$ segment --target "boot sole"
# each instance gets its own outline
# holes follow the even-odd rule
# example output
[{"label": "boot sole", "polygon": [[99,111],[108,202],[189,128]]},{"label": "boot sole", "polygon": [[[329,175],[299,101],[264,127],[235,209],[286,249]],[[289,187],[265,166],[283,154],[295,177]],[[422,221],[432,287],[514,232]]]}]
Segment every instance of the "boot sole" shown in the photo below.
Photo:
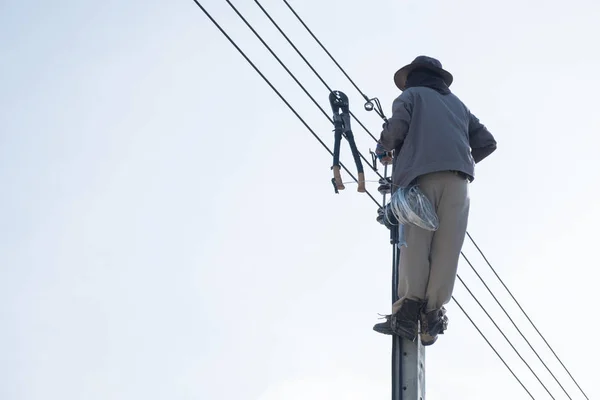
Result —
[{"label": "boot sole", "polygon": [[426,341],[423,337],[423,335],[421,335],[421,344],[424,346],[430,346],[434,344],[437,341],[438,337],[439,336],[432,337],[428,335],[431,339],[427,340]]},{"label": "boot sole", "polygon": [[398,329],[394,330],[386,329],[376,329],[376,327],[373,327],[373,330],[376,332],[387,335],[396,335],[401,337],[412,342],[416,339],[417,335],[416,332],[415,334],[416,329],[412,331],[408,331],[404,329]]},{"label": "boot sole", "polygon": [[417,329],[415,326],[415,329],[410,331],[406,330],[407,329],[397,328],[397,329],[393,331],[393,333],[409,341],[414,342],[417,336]]},{"label": "boot sole", "polygon": [[387,335],[391,335],[394,333],[389,329],[377,329],[374,327],[373,329],[375,332]]}]

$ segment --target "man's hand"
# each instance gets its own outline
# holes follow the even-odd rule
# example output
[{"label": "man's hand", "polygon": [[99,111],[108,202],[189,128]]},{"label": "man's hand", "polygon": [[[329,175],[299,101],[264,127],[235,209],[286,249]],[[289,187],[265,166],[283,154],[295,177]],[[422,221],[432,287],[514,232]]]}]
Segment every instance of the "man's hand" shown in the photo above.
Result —
[{"label": "man's hand", "polygon": [[392,153],[390,152],[386,152],[382,145],[378,142],[376,147],[375,154],[383,166],[392,164],[393,159],[392,157]]},{"label": "man's hand", "polygon": [[385,226],[390,230],[399,224],[398,221],[391,211],[389,204],[382,208],[378,208],[378,215],[376,219],[379,223]]}]

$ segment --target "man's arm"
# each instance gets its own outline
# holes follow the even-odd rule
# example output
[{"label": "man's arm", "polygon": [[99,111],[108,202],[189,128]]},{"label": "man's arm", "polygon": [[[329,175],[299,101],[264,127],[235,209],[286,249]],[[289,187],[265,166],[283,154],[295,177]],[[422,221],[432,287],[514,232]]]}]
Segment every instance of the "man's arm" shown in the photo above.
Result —
[{"label": "man's arm", "polygon": [[392,107],[392,117],[385,123],[384,123],[379,142],[381,148],[386,151],[390,152],[400,147],[404,140],[408,131],[412,112],[412,97],[408,92],[404,92],[403,94],[394,100]]},{"label": "man's arm", "polygon": [[484,159],[496,150],[497,144],[493,136],[475,115],[470,114],[469,129],[469,139],[472,155],[475,163],[478,163]]}]

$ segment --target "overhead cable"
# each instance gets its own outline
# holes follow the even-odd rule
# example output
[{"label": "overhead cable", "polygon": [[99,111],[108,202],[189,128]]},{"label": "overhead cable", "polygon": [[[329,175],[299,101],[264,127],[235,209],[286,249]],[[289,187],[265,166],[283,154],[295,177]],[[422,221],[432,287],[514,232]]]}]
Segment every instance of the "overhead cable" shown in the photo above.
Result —
[{"label": "overhead cable", "polygon": [[[260,70],[248,57],[235,42],[225,31],[205,8],[201,4],[198,0],[193,0],[194,2],[204,13],[219,30],[238,51],[271,88],[286,105],[327,151],[333,156],[333,152],[329,148],[311,128],[285,98],[264,75]],[[341,166],[354,181],[358,183],[358,179],[340,162]],[[381,206],[378,201],[367,190],[366,193],[379,208]]]},{"label": "overhead cable", "polygon": [[[305,93],[312,101],[321,111],[331,123],[334,123],[332,119],[327,113],[306,89],[302,84],[296,77],[287,67],[270,47],[257,32],[242,14],[238,10],[231,2],[230,0],[225,0],[228,4],[245,24],[253,33],[271,54],[300,87]],[[358,152],[359,156],[363,159],[380,178],[383,179],[383,176],[371,165],[371,161],[367,160],[359,150]]]},{"label": "overhead cable", "polygon": [[547,346],[558,361],[581,392],[585,398],[589,400],[588,396],[586,394],[570,372],[562,361],[531,319],[511,292],[497,273],[483,252],[468,232],[467,231],[467,235],[487,264],[505,289],[529,322]]},{"label": "overhead cable", "polygon": [[[291,46],[302,59],[305,63],[331,93],[332,89],[315,69],[310,62],[306,59],[302,53],[288,36],[281,28],[262,5],[258,0],[254,0],[258,6],[265,15]],[[351,111],[350,113],[351,115],[366,132],[370,135],[373,140],[377,141],[377,139]],[[369,101],[368,97],[361,93],[362,96]],[[381,116],[385,117],[381,113],[380,117]]]},{"label": "overhead cable", "polygon": [[555,400],[555,398],[546,386],[538,376],[533,370],[529,364],[522,356],[495,321],[490,315],[483,305],[479,301],[462,279],[457,273],[458,279],[473,298],[479,306],[484,312],[494,325],[518,356],[523,362],[538,381],[550,396],[551,398]]},{"label": "overhead cable", "polygon": [[483,279],[470,261],[461,250],[462,256],[474,272],[490,294],[491,295],[518,332],[528,345],[533,352],[558,384],[568,398],[572,400],[571,396],[568,393],[563,386],[540,356],[533,347],[529,341],[522,332],[516,324],[509,314]]},{"label": "overhead cable", "polygon": [[294,15],[319,45],[345,76],[363,97],[365,100],[369,100],[368,96],[364,94],[357,85],[350,77],[337,61],[326,48],[296,12],[293,7],[289,4],[287,0],[282,0],[287,6]]},{"label": "overhead cable", "polygon": [[506,362],[494,347],[483,333],[456,299],[452,295],[452,298],[471,323],[487,343],[490,347],[496,354],[513,376],[528,394],[531,398],[535,400],[534,396],[531,393],[523,383],[517,376],[512,369]]}]

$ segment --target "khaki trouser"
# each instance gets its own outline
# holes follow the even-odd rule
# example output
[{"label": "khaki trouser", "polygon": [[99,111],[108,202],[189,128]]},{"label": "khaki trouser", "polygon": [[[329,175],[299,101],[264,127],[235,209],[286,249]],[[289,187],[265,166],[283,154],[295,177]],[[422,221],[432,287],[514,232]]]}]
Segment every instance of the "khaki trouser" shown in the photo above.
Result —
[{"label": "khaki trouser", "polygon": [[464,240],[467,226],[470,203],[468,188],[469,181],[464,177],[454,172],[437,172],[419,177],[417,183],[421,190],[433,204],[439,219],[439,228],[434,233],[415,226],[405,226],[404,230],[407,247],[401,247],[399,265],[398,301],[393,304],[392,310],[393,314],[398,311],[404,299],[426,301],[426,311],[431,311],[440,308],[451,300],[458,265],[458,261]]}]

